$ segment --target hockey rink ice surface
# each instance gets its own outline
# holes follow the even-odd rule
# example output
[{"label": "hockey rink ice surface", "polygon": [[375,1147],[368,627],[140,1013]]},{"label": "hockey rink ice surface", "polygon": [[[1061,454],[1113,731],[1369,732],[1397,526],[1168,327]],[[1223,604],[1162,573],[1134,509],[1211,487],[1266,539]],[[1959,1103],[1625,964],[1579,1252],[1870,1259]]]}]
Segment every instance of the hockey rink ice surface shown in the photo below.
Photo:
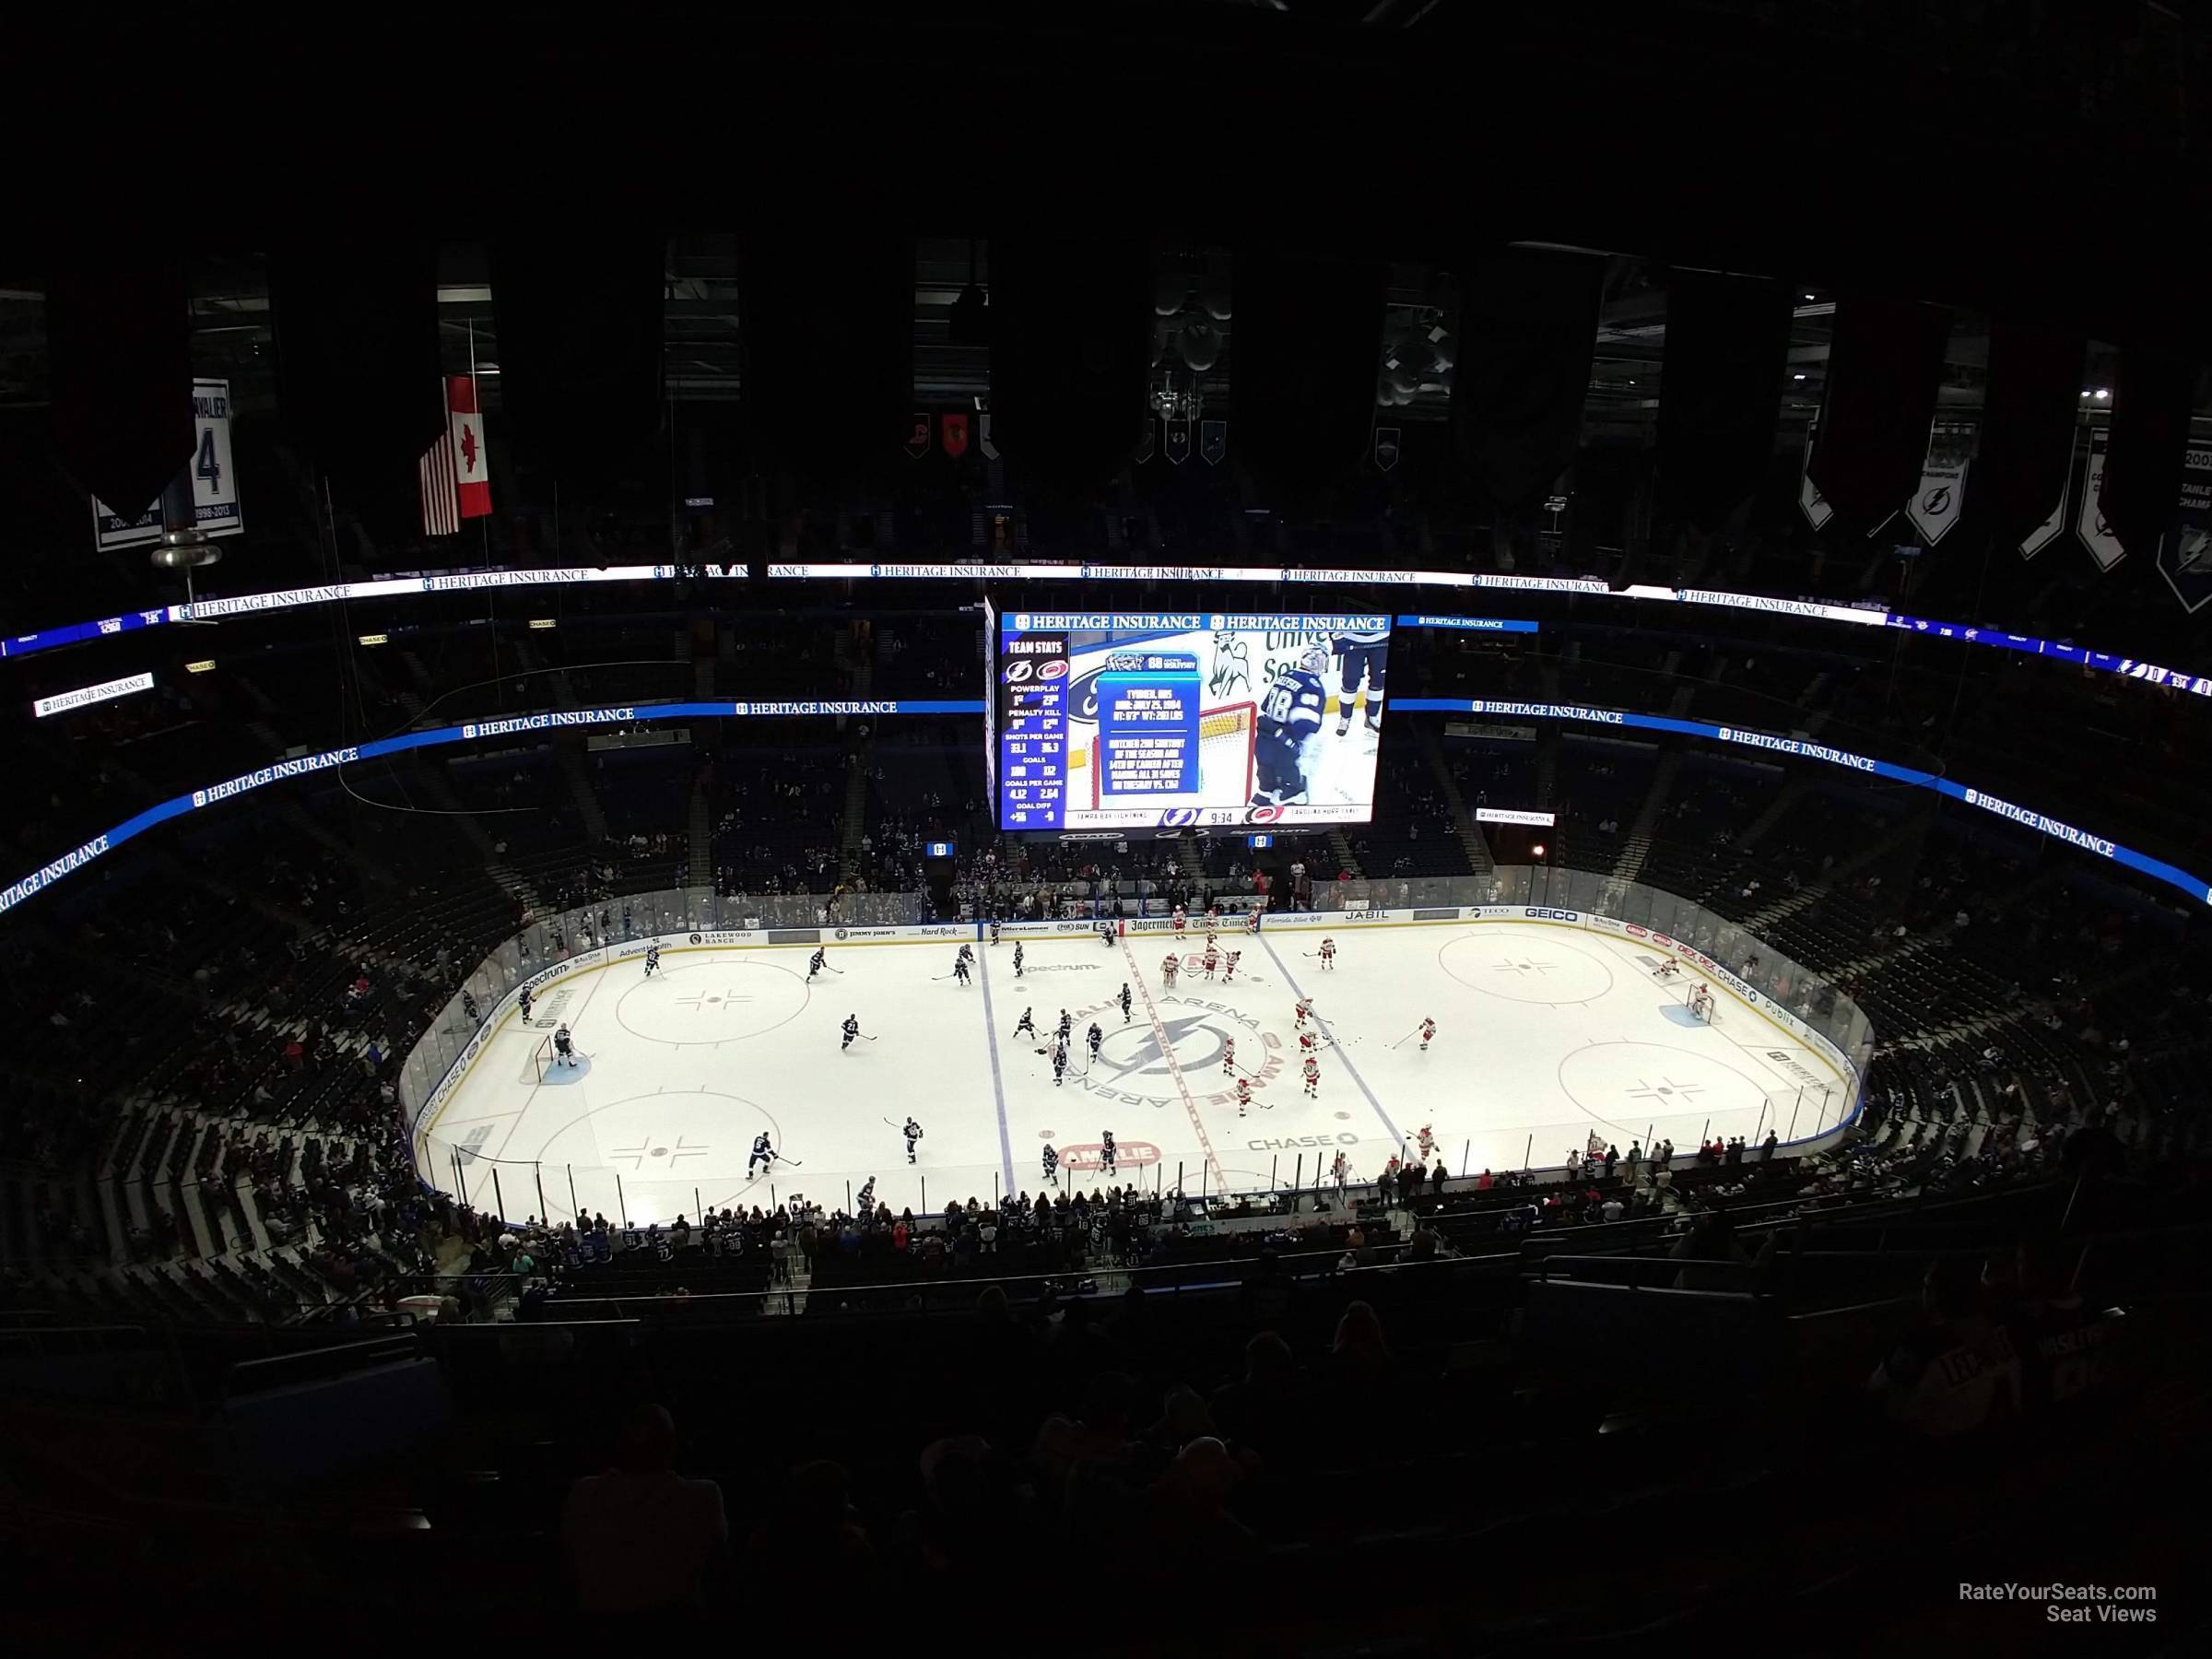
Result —
[{"label": "hockey rink ice surface", "polygon": [[[1849,1110],[1849,1085],[1826,1057],[1721,989],[1711,1025],[1685,1006],[1694,972],[1656,980],[1660,956],[1632,939],[1559,924],[1488,922],[1342,928],[1333,971],[1316,955],[1324,932],[1295,926],[1220,937],[1243,954],[1233,983],[1205,981],[1202,929],[1182,942],[1186,969],[1171,993],[1161,983],[1170,935],[1024,938],[1024,975],[1014,976],[1014,941],[975,944],[976,977],[965,989],[951,976],[958,940],[827,945],[828,969],[806,983],[811,947],[669,947],[650,979],[637,958],[585,971],[547,988],[526,1030],[512,1011],[418,1144],[426,1176],[449,1186],[457,1148],[470,1202],[489,1207],[494,1167],[506,1213],[625,1215],[639,1224],[802,1196],[835,1207],[874,1176],[877,1202],[917,1210],[1041,1187],[1040,1150],[1049,1141],[1086,1189],[1115,1182],[1230,1194],[1287,1187],[1344,1152],[1353,1181],[1371,1181],[1428,1125],[1454,1173],[1559,1165],[1594,1132],[1620,1148],[1663,1137],[1691,1152],[1701,1135],[1807,1137]],[[1303,1096],[1293,1006],[1311,994],[1322,1039],[1318,1098]],[[570,1025],[581,1063],[535,1080],[532,1051],[561,1021]],[[1066,1080],[1054,1087],[1048,1043],[1064,1007],[1075,1028]],[[1254,1100],[1241,1118],[1223,1054],[1230,1040]],[[764,1130],[781,1159],[769,1173],[747,1175],[747,1154]],[[899,1130],[910,1112],[925,1131],[911,1167]],[[1103,1130],[1119,1144],[1115,1177],[1098,1168]],[[841,1052],[841,1024],[850,1013],[866,1036]],[[1095,1020],[1105,1034],[1097,1064],[1088,1064],[1086,1031]],[[1440,1028],[1426,1053],[1414,1029],[1426,1015]],[[1041,1035],[1012,1035],[1026,1008]],[[1117,1001],[1124,981],[1133,994],[1126,1024]]]}]

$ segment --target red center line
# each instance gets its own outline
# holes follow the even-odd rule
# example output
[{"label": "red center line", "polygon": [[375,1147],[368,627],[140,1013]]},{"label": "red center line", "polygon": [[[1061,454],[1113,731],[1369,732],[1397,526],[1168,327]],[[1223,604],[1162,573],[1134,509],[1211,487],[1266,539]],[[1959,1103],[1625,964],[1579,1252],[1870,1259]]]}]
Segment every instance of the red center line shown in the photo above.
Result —
[{"label": "red center line", "polygon": [[1131,983],[1143,1002],[1156,1036],[1184,1103],[1192,1125],[1204,1153],[1216,1193],[1221,1191],[1224,1183],[1223,1172],[1205,1127],[1199,1107],[1182,1074],[1140,967],[1136,963],[1125,935],[1120,944],[1132,972]]}]

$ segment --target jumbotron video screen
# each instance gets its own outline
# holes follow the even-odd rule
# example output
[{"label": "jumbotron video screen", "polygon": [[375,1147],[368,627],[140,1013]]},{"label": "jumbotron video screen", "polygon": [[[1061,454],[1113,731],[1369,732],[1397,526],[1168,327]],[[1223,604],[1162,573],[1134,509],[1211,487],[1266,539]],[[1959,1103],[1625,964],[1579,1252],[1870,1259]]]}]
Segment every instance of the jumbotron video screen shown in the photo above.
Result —
[{"label": "jumbotron video screen", "polygon": [[1234,826],[1355,823],[1372,819],[1392,617],[1377,615],[1009,612],[999,617],[994,681],[998,825],[1005,831],[1171,830]]}]

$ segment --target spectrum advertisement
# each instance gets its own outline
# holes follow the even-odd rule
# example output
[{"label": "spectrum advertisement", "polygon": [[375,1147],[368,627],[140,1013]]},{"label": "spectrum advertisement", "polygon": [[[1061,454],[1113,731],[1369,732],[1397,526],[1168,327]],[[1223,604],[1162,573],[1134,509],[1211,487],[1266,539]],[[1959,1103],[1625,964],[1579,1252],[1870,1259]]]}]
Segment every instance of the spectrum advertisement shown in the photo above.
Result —
[{"label": "spectrum advertisement", "polygon": [[1065,612],[1012,612],[1001,616],[994,670],[993,720],[999,827],[1006,831],[1160,830],[1258,825],[1364,822],[1371,820],[1392,624],[1388,614]]}]

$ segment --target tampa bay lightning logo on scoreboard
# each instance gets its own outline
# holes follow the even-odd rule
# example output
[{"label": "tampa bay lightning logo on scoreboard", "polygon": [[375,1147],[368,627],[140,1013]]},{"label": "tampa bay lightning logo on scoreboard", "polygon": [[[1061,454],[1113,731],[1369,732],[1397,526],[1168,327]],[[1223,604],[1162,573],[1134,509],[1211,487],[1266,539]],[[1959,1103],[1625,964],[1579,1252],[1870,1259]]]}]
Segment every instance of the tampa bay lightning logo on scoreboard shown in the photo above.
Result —
[{"label": "tampa bay lightning logo on scoreboard", "polygon": [[1162,828],[1180,828],[1195,824],[1198,814],[1195,807],[1171,808],[1161,813],[1158,824]]},{"label": "tampa bay lightning logo on scoreboard", "polygon": [[1031,678],[1035,671],[1035,665],[1032,659],[1016,659],[1007,665],[1004,677],[1006,683],[1013,684],[1026,682]]}]

